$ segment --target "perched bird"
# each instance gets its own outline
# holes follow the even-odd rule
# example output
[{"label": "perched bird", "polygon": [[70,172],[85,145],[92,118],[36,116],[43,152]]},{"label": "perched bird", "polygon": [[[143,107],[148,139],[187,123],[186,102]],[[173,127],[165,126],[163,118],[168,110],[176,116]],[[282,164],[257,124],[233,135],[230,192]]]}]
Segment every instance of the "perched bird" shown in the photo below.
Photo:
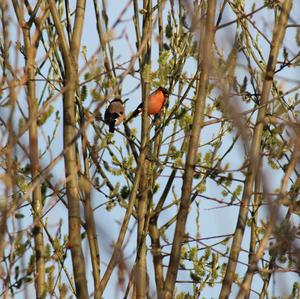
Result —
[{"label": "perched bird", "polygon": [[[148,115],[155,115],[161,112],[162,109],[166,99],[169,95],[168,91],[164,88],[163,87],[159,87],[158,89],[149,95],[148,100]],[[141,103],[135,110],[132,114],[126,121],[126,123],[136,116],[142,111],[143,107],[143,103]]]},{"label": "perched bird", "polygon": [[124,121],[125,117],[125,110],[122,101],[119,99],[113,99],[115,100],[111,101],[108,107],[105,112],[104,117],[104,121],[108,126],[109,124],[109,130],[112,134],[114,131],[116,126],[120,124]]}]

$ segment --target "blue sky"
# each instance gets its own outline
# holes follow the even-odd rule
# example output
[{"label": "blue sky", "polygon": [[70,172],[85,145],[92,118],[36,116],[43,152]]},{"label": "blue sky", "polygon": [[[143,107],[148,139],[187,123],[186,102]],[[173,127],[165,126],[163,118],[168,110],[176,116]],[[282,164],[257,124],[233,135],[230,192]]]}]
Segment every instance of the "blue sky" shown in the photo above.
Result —
[{"label": "blue sky", "polygon": [[[201,198],[199,207],[200,211],[200,228],[201,238],[223,235],[233,233],[235,228],[238,210],[238,206],[233,206],[220,208],[219,204]],[[95,215],[100,242],[99,241],[102,266],[102,273],[111,253],[110,243],[116,239],[121,221],[125,211],[117,206],[110,213],[104,208],[96,210]],[[133,51],[135,51],[135,34],[132,20],[133,9],[130,5],[123,17],[124,22],[119,23],[114,32],[116,38],[112,43],[116,62],[121,64],[130,59]],[[100,46],[96,30],[96,25],[92,1],[87,1],[85,26],[81,45],[87,47],[87,58],[92,57]],[[297,279],[293,274],[276,274],[274,282],[269,289],[276,296],[290,291],[291,283]],[[234,38],[236,25],[232,25],[225,30],[217,31],[216,38],[218,47],[224,49],[225,56],[231,48]],[[47,216],[50,230],[54,233],[60,218],[67,220],[67,209],[59,202]],[[122,10],[129,2],[125,0],[107,1],[107,10],[109,17],[109,25],[114,24]],[[255,17],[256,26],[260,27],[269,39],[272,35],[272,24],[270,24],[271,10],[264,10]],[[240,143],[226,159],[232,170],[240,167],[244,160],[244,146]],[[140,103],[141,91],[138,89],[129,95],[129,99],[125,106],[127,114],[131,111]],[[204,127],[201,136],[201,143],[206,143],[219,132],[219,125]],[[122,93],[126,94],[135,88],[139,83],[138,79],[127,75],[122,85]],[[208,179],[205,194],[222,200],[220,194],[222,189],[213,182]],[[193,203],[189,216],[186,231],[195,236],[196,205]],[[128,257],[128,267],[132,266],[135,257],[133,253],[135,248],[135,232],[126,247],[125,252]],[[53,145],[51,149],[54,156],[58,155],[62,149],[62,126],[60,125]],[[116,288],[116,272],[107,288],[103,298],[109,298],[113,295],[117,298],[121,297]],[[63,185],[63,161],[61,160],[53,170],[53,182]],[[285,43],[291,51],[297,52],[294,29],[288,29]],[[214,288],[206,287],[201,296],[207,298],[217,298],[221,286],[217,284]],[[158,49],[155,33],[153,39],[152,63],[152,70],[157,69]],[[265,170],[268,175],[272,176],[271,187],[275,188],[279,185],[282,174],[274,177],[274,173],[266,165]],[[159,220],[161,226],[176,213],[176,209],[171,209],[162,214]],[[152,265],[152,257],[149,251],[148,260],[150,279],[150,287],[155,290]],[[93,192],[93,201],[95,206],[108,200],[101,194]],[[299,77],[299,70],[296,68],[285,71],[280,74],[292,78]],[[51,118],[43,128],[44,133],[48,134],[55,127],[55,119]],[[229,145],[234,135],[229,133],[224,139],[220,153],[224,152]],[[89,291],[93,290],[92,269],[88,261],[87,268]],[[259,43],[264,57],[267,58],[269,50],[268,44],[259,38]],[[178,178],[174,187],[175,196],[180,199],[182,179]],[[196,61],[190,59],[186,66],[186,70],[192,74],[196,66]],[[293,87],[296,83],[281,79],[284,91]],[[242,75],[246,72],[242,69],[246,60],[240,55],[239,60],[240,66],[237,71]],[[234,15],[227,10],[224,16],[223,23],[234,19]],[[123,145],[122,136],[118,132],[113,137],[117,145]],[[60,116],[62,117],[61,97],[59,96],[55,102],[55,108],[60,111]],[[246,11],[250,11],[250,8],[254,2],[259,6],[264,1],[246,1]],[[179,284],[178,291],[191,290],[191,284]],[[249,230],[247,229],[242,247],[247,250],[248,244]],[[135,127],[139,130],[141,119],[137,118],[131,123],[131,127]],[[87,245],[84,241],[83,248],[87,262],[89,258]],[[213,244],[221,239],[215,239],[202,241],[208,245]],[[242,261],[247,262],[248,253],[242,253],[240,257]],[[179,274],[179,279],[189,279],[189,273]],[[112,182],[124,182],[124,179],[114,176]],[[167,178],[159,178],[159,185],[164,186]],[[259,280],[255,278],[256,283],[255,288],[260,291],[261,286]],[[30,217],[22,222],[24,227],[31,223]],[[71,270],[70,252],[68,252],[67,266]],[[246,270],[244,266],[238,265],[239,274]],[[135,222],[132,217],[129,227],[131,229],[135,227]],[[43,165],[49,164],[49,158],[45,157],[42,161]],[[173,228],[166,234],[171,242]],[[67,222],[65,222],[62,232],[67,235]],[[203,148],[203,156],[209,149],[209,145]],[[238,290],[236,285],[233,285],[233,294]],[[224,246],[219,246],[217,250],[224,251]],[[168,175],[169,171],[167,168],[162,174]],[[154,199],[159,199],[160,190]],[[168,203],[173,200],[172,195],[168,199]],[[94,84],[88,84],[89,91]],[[90,94],[86,103],[92,100]],[[44,147],[45,143],[41,142],[40,147]],[[83,66],[83,55],[80,60]],[[38,88],[41,93],[41,84]],[[28,217],[31,211],[28,209]],[[293,14],[297,13],[294,8]],[[100,59],[99,53],[96,58]],[[26,142],[26,135],[23,140]],[[147,244],[151,245],[148,239]],[[22,298],[23,294],[18,297]]]}]

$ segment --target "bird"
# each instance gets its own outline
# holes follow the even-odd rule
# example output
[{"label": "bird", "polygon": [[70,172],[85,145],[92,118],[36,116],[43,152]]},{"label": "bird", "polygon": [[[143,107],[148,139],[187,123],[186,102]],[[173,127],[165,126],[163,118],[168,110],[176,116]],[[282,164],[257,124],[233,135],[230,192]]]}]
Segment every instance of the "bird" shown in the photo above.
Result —
[{"label": "bird", "polygon": [[115,129],[115,127],[123,122],[125,118],[125,111],[124,106],[121,100],[122,99],[117,98],[110,102],[110,103],[108,107],[105,112],[104,117],[104,121],[109,127],[109,132],[114,133]]},{"label": "bird", "polygon": [[[162,109],[166,99],[169,95],[169,94],[168,90],[162,87],[160,87],[148,96],[148,115],[155,115],[160,113]],[[143,107],[143,103],[141,103],[134,111],[130,117],[126,120],[126,123],[136,116],[142,111]]]}]

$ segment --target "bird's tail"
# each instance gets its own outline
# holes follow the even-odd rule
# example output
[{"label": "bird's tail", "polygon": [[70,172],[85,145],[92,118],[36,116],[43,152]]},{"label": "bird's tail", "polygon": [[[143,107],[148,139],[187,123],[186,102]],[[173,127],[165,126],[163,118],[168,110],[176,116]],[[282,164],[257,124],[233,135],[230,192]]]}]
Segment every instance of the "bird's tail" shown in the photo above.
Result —
[{"label": "bird's tail", "polygon": [[115,129],[116,119],[120,116],[119,114],[114,112],[114,113],[111,114],[111,118],[109,122],[109,132],[114,133]]},{"label": "bird's tail", "polygon": [[115,129],[115,120],[112,120],[109,124],[109,132],[114,133]]},{"label": "bird's tail", "polygon": [[138,114],[142,111],[142,102],[134,111],[129,117],[129,119],[128,117],[124,123],[125,124],[135,117],[139,115]]}]

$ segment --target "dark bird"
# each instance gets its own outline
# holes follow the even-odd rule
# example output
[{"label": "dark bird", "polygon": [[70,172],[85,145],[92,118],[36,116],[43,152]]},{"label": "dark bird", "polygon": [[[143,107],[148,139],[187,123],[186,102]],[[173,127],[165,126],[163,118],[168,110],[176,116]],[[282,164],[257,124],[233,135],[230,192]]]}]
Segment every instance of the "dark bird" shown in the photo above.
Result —
[{"label": "dark bird", "polygon": [[115,100],[111,101],[108,107],[105,112],[104,117],[104,122],[109,126],[109,130],[112,134],[114,131],[116,126],[120,124],[124,121],[125,117],[125,110],[122,101],[119,99],[113,99]]}]

